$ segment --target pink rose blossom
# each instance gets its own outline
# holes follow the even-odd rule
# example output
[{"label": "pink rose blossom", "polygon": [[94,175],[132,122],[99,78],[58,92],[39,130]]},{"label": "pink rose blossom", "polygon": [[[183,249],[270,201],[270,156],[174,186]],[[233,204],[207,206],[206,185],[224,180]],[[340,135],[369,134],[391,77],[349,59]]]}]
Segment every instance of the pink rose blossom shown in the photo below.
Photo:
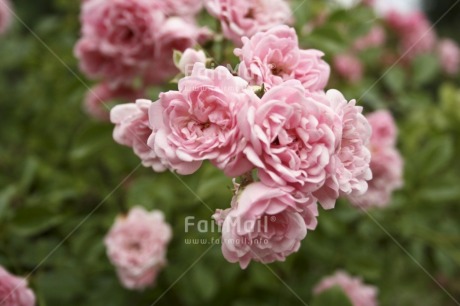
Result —
[{"label": "pink rose blossom", "polygon": [[388,147],[395,146],[397,138],[397,127],[394,121],[392,114],[388,111],[384,110],[379,110],[381,111],[376,111],[367,115],[367,119],[370,124],[372,128],[372,133],[371,140],[372,146],[381,147]]},{"label": "pink rose blossom", "polygon": [[194,64],[198,62],[201,63],[206,64],[206,54],[201,50],[198,51],[190,48],[187,48],[183,53],[179,62],[178,64],[177,62],[177,67],[181,72],[187,76],[189,76],[193,70]]},{"label": "pink rose blossom", "polygon": [[258,182],[246,186],[240,194],[235,196],[232,209],[220,211],[214,216],[222,225],[222,251],[225,258],[230,262],[239,262],[241,268],[245,269],[249,264],[251,260],[264,263],[270,263],[276,261],[284,261],[286,257],[300,249],[300,243],[305,237],[307,233],[307,228],[313,229],[316,225],[317,208],[313,198],[305,198],[300,201],[292,196],[290,192],[281,188],[272,188]]},{"label": "pink rose blossom", "polygon": [[402,174],[403,176],[403,160],[395,146],[397,134],[397,128],[390,112],[384,111],[378,111],[368,115],[367,117],[372,128],[372,135],[370,145],[369,145],[372,155],[370,166],[374,177],[369,182],[367,192],[361,195],[356,194],[352,194],[349,199],[353,205],[366,209],[372,206],[384,207],[390,202],[392,193],[403,185]]},{"label": "pink rose blossom", "polygon": [[113,265],[117,268],[117,272],[121,282],[127,289],[143,289],[154,284],[157,273],[166,263],[166,257],[167,247],[172,235],[170,226],[165,222],[163,212],[157,211],[147,212],[143,207],[134,207],[129,212],[127,216],[118,217],[114,224],[105,238],[104,242],[106,246],[108,256]]},{"label": "pink rose blossom", "polygon": [[439,42],[438,49],[438,54],[441,64],[442,69],[448,74],[454,76],[458,74],[460,69],[460,49],[457,43],[450,39],[444,39]]},{"label": "pink rose blossom", "polygon": [[180,72],[179,71],[173,61],[173,56],[174,50],[183,51],[196,45],[204,42],[211,37],[211,33],[209,29],[205,28],[199,28],[194,22],[178,17],[172,17],[167,19],[157,34],[157,39],[158,43],[156,45],[155,58],[147,68],[144,77],[145,84],[154,85],[161,84],[166,80],[170,79]]},{"label": "pink rose blossom", "polygon": [[0,0],[0,35],[6,32],[10,25],[12,20],[12,16],[11,12],[12,8],[10,3],[9,0]]},{"label": "pink rose blossom", "polygon": [[117,99],[124,100],[125,102],[130,101],[134,101],[143,94],[142,91],[133,89],[132,87],[121,86],[113,88],[109,84],[105,83],[100,83],[88,91],[85,98],[84,103],[84,108],[85,112],[93,118],[100,121],[109,121],[110,119],[109,105],[107,103]]},{"label": "pink rose blossom", "polygon": [[332,288],[336,286],[340,287],[350,300],[353,306],[378,306],[377,297],[377,288],[369,285],[365,285],[360,278],[350,276],[350,275],[343,271],[337,271],[334,275],[324,278],[314,289],[314,293],[317,295]]},{"label": "pink rose blossom", "polygon": [[0,266],[0,301],[1,305],[6,306],[34,306],[36,299],[34,294],[32,290],[28,288],[27,280],[13,275],[6,270]]},{"label": "pink rose blossom", "polygon": [[203,0],[156,0],[160,5],[162,10],[166,15],[171,16],[179,16],[188,17],[196,15],[203,7]]},{"label": "pink rose blossom", "polygon": [[149,144],[161,158],[168,160],[173,164],[178,161],[190,163],[190,168],[186,169],[175,167],[179,173],[191,173],[197,170],[204,160],[209,160],[220,169],[230,176],[238,176],[251,169],[251,165],[246,159],[242,151],[246,145],[237,124],[237,116],[246,105],[257,102],[257,97],[252,90],[247,88],[248,84],[243,79],[233,76],[226,67],[219,66],[214,70],[208,69],[201,63],[196,63],[191,75],[179,80],[179,91],[172,91],[160,94],[160,100],[151,107],[150,114],[151,126],[158,130],[157,134],[149,140]]},{"label": "pink rose blossom", "polygon": [[363,77],[364,69],[363,65],[360,60],[356,57],[352,55],[346,54],[341,54],[334,57],[333,61],[333,65],[335,72],[343,78],[351,83],[355,83],[361,81]]},{"label": "pink rose blossom", "polygon": [[238,72],[239,76],[245,79],[253,85],[260,85],[264,84],[266,89],[279,84],[286,80],[295,79],[299,80],[307,90],[314,91],[323,90],[327,84],[330,72],[330,68],[328,64],[321,59],[324,54],[320,51],[312,49],[306,50],[299,49],[297,36],[295,29],[280,25],[272,28],[266,32],[257,33],[250,39],[246,37],[242,38],[243,44],[242,49],[235,49],[235,55],[239,56],[241,61]]},{"label": "pink rose blossom", "polygon": [[371,159],[371,154],[368,148],[371,135],[371,127],[369,123],[362,113],[363,107],[357,106],[355,100],[348,102],[341,93],[336,90],[330,90],[325,94],[318,93],[316,96],[317,100],[331,107],[341,120],[342,124],[340,133],[335,137],[340,137],[339,145],[336,147],[336,151],[327,169],[328,177],[325,184],[317,191],[314,194],[319,200],[323,207],[328,208],[333,208],[336,200],[341,194],[344,195],[354,194],[359,195],[363,194],[368,189],[368,181],[373,177],[369,166]]},{"label": "pink rose blossom", "polygon": [[235,45],[240,46],[242,37],[251,37],[258,32],[269,30],[276,25],[292,23],[293,15],[287,1],[281,0],[257,0],[253,1],[241,0],[205,0],[205,5],[209,13],[220,20],[224,36],[232,41]]},{"label": "pink rose blossom", "polygon": [[141,159],[144,166],[147,167],[152,167],[154,171],[159,172],[165,171],[169,166],[167,162],[159,158],[155,153],[147,144],[148,138],[155,134],[149,123],[148,112],[149,108],[153,103],[149,100],[144,100],[140,99],[133,103],[123,104],[115,106],[111,111],[110,115],[112,124],[115,124],[113,135],[114,140],[118,143],[127,146],[132,147],[135,154]]},{"label": "pink rose blossom", "polygon": [[409,14],[405,14],[394,11],[392,11],[387,14],[386,19],[389,26],[393,29],[400,40],[401,53],[405,55],[409,60],[420,54],[425,54],[432,51],[436,42],[436,34],[424,13],[417,11]]},{"label": "pink rose blossom", "polygon": [[104,78],[116,84],[132,81],[133,77],[149,63],[155,57],[156,35],[164,22],[164,15],[153,5],[152,1],[144,0],[134,0],[130,1],[118,0],[109,1],[105,0],[94,0],[83,3],[81,17],[83,38],[76,44],[75,53],[80,62],[80,69],[91,78]]},{"label": "pink rose blossom", "polygon": [[378,26],[373,26],[370,31],[366,35],[359,38],[354,42],[353,46],[355,50],[360,51],[371,48],[374,48],[379,47],[383,45],[386,39],[386,34],[384,29],[382,26],[376,25]]},{"label": "pink rose blossom", "polygon": [[290,80],[272,88],[262,98],[260,104],[248,106],[250,107],[241,113],[240,125],[245,137],[250,141],[244,151],[250,161],[257,167],[260,180],[267,185],[275,187],[282,186],[292,186],[308,194],[319,189],[326,181],[329,163],[340,141],[337,137],[342,126],[340,119],[330,107],[316,100],[315,96],[309,95],[298,80]]}]

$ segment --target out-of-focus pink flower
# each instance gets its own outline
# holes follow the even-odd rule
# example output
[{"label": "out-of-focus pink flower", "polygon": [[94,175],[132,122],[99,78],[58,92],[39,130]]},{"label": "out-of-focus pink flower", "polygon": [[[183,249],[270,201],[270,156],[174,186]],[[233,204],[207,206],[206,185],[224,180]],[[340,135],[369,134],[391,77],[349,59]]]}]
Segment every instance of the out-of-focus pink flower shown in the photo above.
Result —
[{"label": "out-of-focus pink flower", "polygon": [[115,126],[113,134],[113,137],[116,142],[123,145],[131,147],[136,155],[141,159],[144,166],[147,167],[152,167],[154,171],[159,172],[165,171],[169,166],[167,162],[157,156],[153,149],[148,146],[148,138],[155,134],[155,131],[150,127],[148,113],[149,109],[152,104],[150,100],[139,99],[134,103],[123,104],[115,106],[111,111],[110,116],[111,121]]},{"label": "out-of-focus pink flower", "polygon": [[199,28],[195,23],[179,17],[172,17],[167,19],[157,35],[158,42],[156,45],[155,57],[147,68],[144,77],[145,83],[151,85],[161,84],[166,80],[171,78],[179,72],[173,61],[173,54],[174,50],[183,51],[207,40],[211,36],[210,31],[206,28]]},{"label": "out-of-focus pink flower", "polygon": [[349,82],[354,83],[361,81],[363,77],[363,70],[364,70],[362,62],[356,57],[352,55],[348,54],[341,54],[334,57],[333,62],[333,66],[336,73]]},{"label": "out-of-focus pink flower", "polygon": [[171,16],[175,16],[192,17],[198,13],[203,7],[203,0],[156,0],[159,4],[162,10],[166,15]]},{"label": "out-of-focus pink flower", "polygon": [[265,32],[261,32],[256,34],[250,39],[246,37],[242,38],[243,44],[241,49],[235,49],[235,55],[239,56],[241,61],[238,72],[239,76],[245,79],[253,85],[260,85],[264,84],[266,89],[279,84],[286,80],[295,79],[299,80],[307,90],[314,91],[324,90],[329,78],[330,68],[328,64],[321,59],[324,54],[321,51],[313,49],[307,50],[301,50],[298,46],[298,39],[295,29],[281,25],[272,28]]},{"label": "out-of-focus pink flower", "polygon": [[349,274],[343,271],[338,271],[333,275],[325,278],[314,288],[314,292],[316,295],[321,293],[336,286],[340,287],[346,295],[350,300],[353,306],[378,306],[377,297],[377,289],[376,287],[364,284],[360,278],[350,276]]},{"label": "out-of-focus pink flower", "polygon": [[104,242],[106,246],[108,256],[113,265],[117,268],[117,272],[121,282],[127,289],[143,289],[154,284],[156,276],[159,271],[166,263],[166,257],[167,247],[172,235],[170,226],[164,220],[164,214],[160,211],[147,212],[143,207],[134,207],[129,212],[127,216],[119,216],[105,238]]},{"label": "out-of-focus pink flower", "polygon": [[81,12],[82,32],[83,36],[77,44],[74,52],[80,61],[80,69],[91,78],[102,78],[116,84],[128,82],[154,58],[156,45],[156,35],[164,22],[165,16],[148,0],[135,0],[131,1],[117,0],[110,1],[104,0],[94,0],[83,3]]},{"label": "out-of-focus pink flower", "polygon": [[286,0],[257,0],[253,1],[241,0],[205,0],[205,5],[209,13],[220,20],[224,36],[233,41],[235,45],[240,46],[242,36],[250,37],[258,32],[268,30],[276,25],[285,24],[290,24],[292,21],[293,14]]},{"label": "out-of-focus pink flower", "polygon": [[290,192],[280,188],[272,188],[258,182],[246,186],[240,194],[236,195],[233,202],[234,206],[223,214],[219,212],[214,216],[222,225],[222,251],[225,258],[230,262],[239,262],[242,269],[246,268],[252,260],[264,263],[270,263],[276,261],[284,261],[286,257],[298,250],[301,242],[307,234],[307,229],[316,227],[317,206],[313,199],[304,198],[300,203]]},{"label": "out-of-focus pink flower", "polygon": [[201,50],[198,51],[190,48],[189,48],[184,51],[178,64],[177,63],[177,67],[184,75],[189,76],[193,70],[194,65],[198,62],[201,63],[206,64],[206,54]]},{"label": "out-of-focus pink flower", "polygon": [[349,197],[350,202],[355,206],[365,209],[373,206],[384,207],[390,202],[392,193],[403,185],[403,159],[395,146],[397,134],[397,128],[390,113],[386,111],[379,111],[368,115],[369,122],[373,131],[370,144],[371,156],[372,154],[370,166],[373,176],[368,185],[368,191],[361,195],[353,194]]},{"label": "out-of-focus pink flower", "polygon": [[391,11],[385,17],[388,24],[395,32],[400,39],[401,55],[405,55],[409,60],[420,54],[425,54],[431,52],[435,46],[436,40],[436,34],[431,26],[429,21],[423,12],[417,11],[416,12],[403,14],[395,11]]},{"label": "out-of-focus pink flower", "polygon": [[449,75],[455,75],[459,73],[460,67],[460,49],[457,43],[450,39],[444,39],[439,42],[438,47],[438,55],[440,59],[442,69]]},{"label": "out-of-focus pink flower", "polygon": [[[228,175],[233,177],[241,175],[251,169],[251,165],[242,152],[246,145],[237,123],[237,116],[246,105],[257,102],[257,97],[244,80],[238,77],[233,76],[227,68],[220,66],[214,70],[206,69],[203,63],[196,63],[191,75],[179,80],[179,91],[172,91],[160,94],[160,101],[151,107],[150,116],[152,127],[158,130],[155,136],[148,141],[160,158],[170,160],[173,165],[178,160],[182,162],[174,167],[179,173],[190,174],[199,168],[203,160],[209,160]],[[182,169],[181,163],[188,163],[188,169]]]},{"label": "out-of-focus pink flower", "polygon": [[126,102],[134,101],[143,95],[143,93],[141,90],[137,90],[130,87],[124,86],[113,87],[106,83],[100,83],[89,90],[86,95],[83,106],[86,113],[96,120],[103,121],[110,121],[110,115],[109,106],[106,104],[109,102],[116,99],[123,100]]},{"label": "out-of-focus pink flower", "polygon": [[372,130],[371,142],[372,146],[377,147],[388,147],[395,146],[397,138],[397,127],[394,120],[392,114],[388,111],[384,110],[380,110],[369,114],[366,116],[371,126]]},{"label": "out-of-focus pink flower", "polygon": [[366,35],[359,38],[354,42],[353,46],[355,50],[360,51],[370,48],[374,48],[379,47],[383,45],[386,39],[386,34],[384,29],[382,26],[376,25],[378,26],[373,26],[370,31]]},{"label": "out-of-focus pink flower", "polygon": [[7,270],[0,266],[0,302],[5,306],[34,306],[36,299],[34,294],[32,290],[28,288],[27,280],[10,274]]},{"label": "out-of-focus pink flower", "polygon": [[306,91],[300,82],[296,80],[290,80],[272,88],[262,98],[259,104],[251,106],[241,114],[240,120],[241,130],[249,142],[244,152],[257,169],[260,180],[267,185],[272,187],[291,186],[307,194],[317,190],[324,184],[328,175],[328,168],[340,140],[337,136],[342,128],[342,123],[338,115],[328,106],[320,102]]},{"label": "out-of-focus pink flower", "polygon": [[9,27],[11,23],[12,16],[11,12],[12,8],[10,3],[9,0],[0,0],[0,35],[6,32]]},{"label": "out-of-focus pink flower", "polygon": [[355,100],[348,102],[341,93],[336,90],[329,90],[326,94],[318,93],[316,99],[332,108],[339,117],[342,123],[340,133],[337,137],[341,138],[330,163],[327,168],[328,177],[325,184],[317,191],[314,194],[325,208],[333,208],[336,200],[340,195],[360,195],[366,192],[368,187],[368,182],[372,177],[370,166],[371,154],[368,148],[370,142],[371,132],[371,127],[368,121],[362,113],[362,106],[357,106]]}]

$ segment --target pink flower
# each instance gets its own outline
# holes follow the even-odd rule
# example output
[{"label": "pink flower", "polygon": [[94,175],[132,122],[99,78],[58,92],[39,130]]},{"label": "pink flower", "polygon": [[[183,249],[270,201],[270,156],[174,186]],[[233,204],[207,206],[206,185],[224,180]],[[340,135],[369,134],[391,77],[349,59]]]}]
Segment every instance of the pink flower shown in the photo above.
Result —
[{"label": "pink flower", "polygon": [[162,267],[166,264],[166,259],[167,245],[170,240],[172,235],[170,226],[165,222],[163,212],[157,211],[147,212],[143,207],[134,207],[129,212],[127,216],[119,216],[105,238],[104,242],[106,246],[109,259],[116,268],[121,282],[127,289],[141,289],[153,285],[157,274]]},{"label": "pink flower", "polygon": [[373,206],[384,207],[390,202],[392,193],[403,185],[402,174],[403,176],[403,161],[401,156],[395,146],[397,134],[397,128],[390,113],[386,111],[378,111],[367,116],[373,132],[369,146],[372,153],[370,166],[373,176],[368,185],[368,189],[363,195],[353,194],[349,196],[350,202],[354,205],[365,209]]},{"label": "pink flower", "polygon": [[376,111],[367,115],[367,119],[370,124],[372,128],[371,144],[375,147],[391,147],[395,145],[397,138],[397,127],[394,121],[392,114],[388,111],[384,110],[379,110],[381,111]]},{"label": "pink flower", "polygon": [[383,45],[386,39],[386,34],[384,28],[378,25],[377,26],[373,26],[369,32],[366,35],[359,38],[354,42],[353,46],[355,50],[360,51],[370,48],[374,48],[379,47]]},{"label": "pink flower", "polygon": [[300,242],[306,237],[307,229],[312,229],[316,226],[317,206],[313,199],[304,198],[301,202],[292,196],[288,191],[281,188],[272,188],[258,182],[246,186],[241,193],[234,198],[234,206],[222,215],[222,210],[214,217],[218,220],[224,218],[222,226],[222,251],[225,258],[230,262],[239,262],[242,269],[246,268],[252,260],[264,263],[270,263],[276,261],[284,261],[286,257],[300,249]]},{"label": "pink flower", "polygon": [[442,69],[448,74],[453,76],[459,73],[460,67],[460,49],[457,43],[450,39],[444,39],[439,42],[438,49],[438,55],[440,59]]},{"label": "pink flower", "polygon": [[330,90],[325,94],[318,93],[315,98],[332,108],[342,122],[341,129],[337,137],[341,138],[331,161],[327,168],[328,177],[325,184],[317,191],[314,194],[319,200],[323,207],[328,209],[333,208],[336,200],[341,194],[344,195],[354,194],[359,195],[363,194],[368,189],[368,182],[372,177],[370,166],[371,154],[368,148],[371,135],[371,127],[369,123],[362,113],[362,107],[356,105],[356,100],[348,102],[341,93],[336,90]]},{"label": "pink flower", "polygon": [[149,124],[148,112],[149,108],[153,103],[149,100],[144,100],[140,99],[133,103],[123,104],[115,106],[111,111],[110,115],[112,124],[115,124],[113,135],[114,140],[118,143],[127,146],[132,147],[135,154],[141,159],[144,166],[147,167],[152,167],[154,171],[159,172],[165,171],[169,167],[168,163],[157,156],[153,149],[150,148],[147,144],[148,138],[156,133],[152,129]]},{"label": "pink flower", "polygon": [[184,51],[184,52],[181,57],[180,61],[177,63],[177,67],[181,72],[187,76],[189,76],[193,70],[193,68],[194,64],[198,62],[201,63],[206,64],[206,54],[201,50],[198,51],[190,48],[189,48]]},{"label": "pink flower", "polygon": [[257,98],[246,82],[240,78],[233,76],[225,67],[219,66],[214,70],[206,69],[203,63],[196,63],[191,75],[179,81],[179,91],[172,91],[160,94],[160,100],[151,107],[150,112],[151,125],[159,131],[149,141],[150,145],[161,158],[168,160],[173,164],[179,161],[188,163],[190,167],[183,170],[180,164],[173,167],[180,173],[190,174],[199,168],[203,160],[209,160],[220,169],[230,176],[238,176],[250,170],[252,166],[246,159],[242,151],[246,145],[237,124],[237,116],[246,105],[257,102]]},{"label": "pink flower", "polygon": [[409,60],[414,58],[415,56],[428,53],[432,51],[436,42],[436,34],[424,13],[419,11],[408,14],[404,14],[394,11],[387,13],[386,20],[389,26],[393,29],[400,40],[401,53],[405,55]]},{"label": "pink flower", "polygon": [[0,266],[0,301],[1,305],[6,306],[34,306],[36,298],[32,290],[28,288],[27,280],[13,275],[6,270]]},{"label": "pink flower", "polygon": [[130,1],[118,0],[109,1],[105,0],[92,0],[83,3],[81,17],[83,38],[76,44],[75,53],[80,62],[80,69],[90,77],[106,79],[114,83],[128,82],[154,58],[156,45],[156,35],[164,22],[164,16],[150,0],[134,0]]},{"label": "pink flower", "polygon": [[355,83],[361,81],[363,77],[363,69],[364,71],[363,65],[360,60],[356,57],[352,55],[346,54],[341,54],[334,57],[333,61],[333,65],[335,72],[343,78],[351,83]]},{"label": "pink flower", "polygon": [[298,46],[298,39],[295,29],[280,25],[272,28],[266,32],[257,33],[250,39],[246,37],[242,38],[243,46],[241,49],[235,49],[235,55],[239,56],[241,61],[238,72],[239,76],[245,79],[253,85],[260,85],[265,84],[266,89],[279,84],[284,81],[292,79],[296,79],[300,81],[307,90],[314,91],[323,90],[327,84],[329,78],[330,68],[328,64],[321,59],[324,54],[320,51],[312,49],[308,50],[300,50]]},{"label": "pink flower", "polygon": [[325,182],[329,174],[327,173],[331,158],[340,142],[337,137],[342,126],[340,119],[331,108],[317,100],[315,96],[308,94],[298,80],[290,80],[272,88],[262,98],[259,104],[249,106],[247,110],[241,112],[240,123],[244,135],[249,141],[248,145],[244,151],[250,161],[257,167],[260,180],[269,186],[275,187],[282,186],[292,186],[308,194],[319,189]]},{"label": "pink flower", "polygon": [[93,118],[100,121],[109,121],[110,119],[109,105],[107,104],[114,100],[120,99],[125,101],[134,101],[143,94],[142,91],[136,90],[130,87],[122,86],[116,87],[112,87],[106,83],[100,83],[88,91],[85,98],[84,103],[84,108],[85,112]]},{"label": "pink flower", "polygon": [[155,58],[147,69],[144,78],[145,83],[152,85],[160,84],[178,74],[179,72],[173,61],[173,54],[174,50],[183,51],[207,40],[211,36],[210,31],[206,28],[198,28],[195,23],[186,20],[178,17],[172,17],[167,19],[157,35],[158,42],[156,45]]},{"label": "pink flower", "polygon": [[235,45],[240,46],[242,36],[250,37],[259,32],[268,30],[277,25],[284,24],[291,24],[293,15],[287,2],[283,0],[257,0],[253,1],[241,0],[205,0],[205,5],[209,13],[220,20],[224,36],[233,41]]},{"label": "pink flower", "polygon": [[6,32],[10,25],[12,20],[12,16],[11,12],[12,8],[10,3],[9,0],[0,0],[0,35]]},{"label": "pink flower", "polygon": [[340,287],[350,300],[353,306],[377,306],[377,288],[369,285],[365,285],[360,278],[350,276],[346,272],[342,271],[337,271],[334,275],[324,278],[314,289],[314,293],[317,295],[335,286]]},{"label": "pink flower", "polygon": [[171,16],[179,16],[188,17],[196,15],[202,9],[203,5],[203,0],[156,0],[161,6],[162,10],[166,15]]}]

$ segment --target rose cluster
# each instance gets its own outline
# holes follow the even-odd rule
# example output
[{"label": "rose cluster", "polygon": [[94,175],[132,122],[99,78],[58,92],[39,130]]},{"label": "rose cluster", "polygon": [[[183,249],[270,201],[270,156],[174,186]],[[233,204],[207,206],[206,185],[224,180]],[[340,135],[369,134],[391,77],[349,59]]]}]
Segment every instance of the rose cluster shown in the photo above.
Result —
[{"label": "rose cluster", "polygon": [[[82,36],[76,44],[74,52],[79,61],[81,71],[90,78],[105,83],[95,88],[87,99],[86,104],[91,115],[95,109],[96,118],[100,118],[102,104],[113,98],[126,98],[127,89],[138,98],[143,92],[133,89],[135,83],[142,88],[151,85],[162,84],[179,72],[172,61],[173,50],[181,51],[194,46],[208,39],[211,34],[209,29],[198,26],[195,20],[195,16],[202,8],[202,0],[133,0],[129,1],[121,0],[87,0],[82,3],[81,12]],[[99,109],[96,107],[99,101]]]},{"label": "rose cluster", "polygon": [[340,195],[360,196],[367,191],[367,181],[371,179],[369,142],[371,134],[371,127],[354,100],[348,102],[338,90],[324,91],[329,75],[329,65],[321,59],[323,54],[317,50],[304,50],[299,47],[296,32],[287,26],[281,25],[242,40],[243,46],[234,51],[241,61],[236,77],[225,67],[207,68],[198,54],[189,53],[190,62],[184,65],[194,65],[190,74],[179,80],[178,90],[161,93],[157,102],[138,100],[133,104],[118,105],[112,109],[111,120],[115,124],[114,139],[119,143],[131,147],[146,166],[158,171],[171,170],[183,175],[191,174],[198,170],[204,161],[209,161],[228,176],[235,178],[240,177],[230,209],[218,211],[214,217],[223,227],[223,254],[230,262],[239,262],[243,269],[253,260],[265,263],[281,260],[298,249],[308,230],[316,227],[317,201],[326,209],[332,209]]}]

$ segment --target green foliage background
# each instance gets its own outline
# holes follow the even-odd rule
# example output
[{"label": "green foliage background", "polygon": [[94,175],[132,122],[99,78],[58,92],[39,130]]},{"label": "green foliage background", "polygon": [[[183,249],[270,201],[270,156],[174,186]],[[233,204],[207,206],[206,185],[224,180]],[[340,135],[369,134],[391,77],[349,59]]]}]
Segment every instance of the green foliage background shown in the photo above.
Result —
[{"label": "green foliage background", "polygon": [[[229,207],[231,181],[208,164],[191,177],[178,177],[173,174],[157,174],[140,166],[139,161],[128,148],[120,147],[111,139],[112,126],[91,121],[81,110],[82,99],[87,89],[85,79],[79,74],[72,50],[79,33],[78,17],[80,1],[17,1],[13,5],[22,22],[16,21],[12,30],[0,42],[0,263],[15,274],[27,276],[38,298],[38,305],[105,305],[109,306],[142,305],[172,305],[302,305],[301,300],[318,306],[330,304],[334,296],[313,301],[311,289],[322,277],[342,268],[378,287],[380,305],[456,305],[452,298],[460,299],[460,146],[460,91],[458,79],[440,78],[439,68],[431,56],[420,57],[408,71],[397,66],[372,87],[384,70],[378,68],[369,69],[362,83],[351,85],[337,79],[330,84],[343,91],[348,98],[362,98],[358,101],[369,110],[387,106],[395,113],[400,129],[399,147],[405,158],[405,187],[396,194],[390,208],[363,213],[351,207],[344,201],[339,201],[335,210],[321,211],[317,230],[310,232],[298,253],[289,257],[285,263],[266,265],[253,263],[244,271],[224,259],[218,245],[187,245],[185,238],[219,238],[219,233],[202,234],[196,231],[184,233],[184,218],[189,215],[208,220],[215,209]],[[139,293],[125,290],[119,284],[113,268],[106,257],[102,240],[117,214],[134,205],[163,210],[175,233],[168,252],[169,265],[160,275],[156,288]],[[353,38],[365,33],[373,14],[361,7],[352,14],[339,10],[327,24],[301,39],[302,45],[324,49],[328,58],[345,50]],[[300,26],[324,7],[324,1],[305,2],[295,13]],[[372,50],[362,56],[369,66],[381,55],[378,50]],[[347,301],[339,297],[333,305],[347,305]],[[349,27],[345,32],[336,30],[344,23]],[[449,24],[443,24],[442,33],[449,33]]]}]

